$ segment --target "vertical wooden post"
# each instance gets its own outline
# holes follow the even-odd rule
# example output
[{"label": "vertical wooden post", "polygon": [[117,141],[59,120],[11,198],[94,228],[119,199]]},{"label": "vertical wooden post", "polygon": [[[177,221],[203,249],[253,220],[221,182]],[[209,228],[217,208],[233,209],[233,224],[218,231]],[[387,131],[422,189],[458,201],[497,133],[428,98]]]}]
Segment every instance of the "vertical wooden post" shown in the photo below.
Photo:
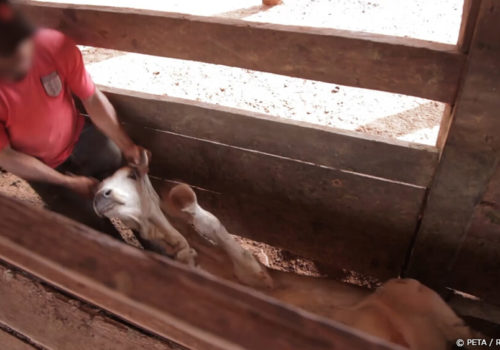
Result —
[{"label": "vertical wooden post", "polygon": [[448,136],[444,146],[440,163],[430,190],[421,225],[407,271],[408,276],[416,278],[436,288],[448,286],[449,275],[457,253],[467,233],[467,229],[475,207],[480,199],[499,161],[500,145],[500,1],[492,0],[482,0],[479,9],[479,15],[471,42],[470,50],[462,82],[453,112]]},{"label": "vertical wooden post", "polygon": [[464,0],[464,4],[463,8],[462,19],[457,45],[460,51],[466,53],[469,51],[474,30],[480,6],[481,0]]}]

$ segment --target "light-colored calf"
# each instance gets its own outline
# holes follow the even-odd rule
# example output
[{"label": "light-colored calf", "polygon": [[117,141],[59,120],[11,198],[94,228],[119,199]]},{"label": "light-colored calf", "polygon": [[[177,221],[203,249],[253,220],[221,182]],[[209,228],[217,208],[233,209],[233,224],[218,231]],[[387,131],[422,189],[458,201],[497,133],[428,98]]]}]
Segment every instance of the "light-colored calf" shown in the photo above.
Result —
[{"label": "light-colored calf", "polygon": [[[167,254],[179,261],[192,265],[198,260],[202,268],[223,278],[232,278],[233,274],[238,281],[261,290],[265,293],[283,301],[321,315],[341,322],[370,334],[407,347],[413,350],[445,350],[458,339],[468,339],[474,336],[469,328],[437,294],[417,281],[409,279],[394,279],[387,282],[373,293],[347,286],[335,281],[269,270],[237,242],[216,217],[201,207],[193,190],[188,185],[179,185],[165,192],[162,202],[152,186],[146,172],[126,166],[101,183],[95,198],[94,206],[98,214],[121,219],[126,225],[140,233],[143,238],[161,246]],[[188,225],[195,231],[194,235],[183,231],[188,240],[171,224],[165,213],[172,219]]]},{"label": "light-colored calf", "polygon": [[94,209],[98,215],[120,219],[127,227],[138,232],[143,239],[150,242],[168,255],[179,261],[193,266],[196,262],[196,251],[190,247],[185,237],[174,228],[161,211],[159,197],[153,187],[148,176],[143,174],[136,168],[124,167],[101,183],[94,198]]}]

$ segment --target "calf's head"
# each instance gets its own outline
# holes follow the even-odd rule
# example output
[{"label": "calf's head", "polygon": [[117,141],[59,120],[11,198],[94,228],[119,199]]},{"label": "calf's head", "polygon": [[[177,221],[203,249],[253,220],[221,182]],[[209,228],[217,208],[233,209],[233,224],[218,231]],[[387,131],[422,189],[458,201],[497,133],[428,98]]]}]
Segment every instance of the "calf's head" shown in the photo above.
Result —
[{"label": "calf's head", "polygon": [[[140,224],[141,220],[144,221],[144,216],[151,215],[151,208],[159,205],[159,199],[151,184],[147,175],[150,155],[144,151],[141,155],[139,162],[136,166],[127,166],[120,169],[111,176],[102,181],[96,192],[93,203],[94,209],[98,215],[102,216],[118,218],[125,222],[129,226],[136,226]],[[138,227],[130,227],[134,229],[138,229]]]},{"label": "calf's head", "polygon": [[127,226],[132,229],[138,231],[142,239],[146,240],[156,250],[172,257],[176,260],[192,265],[196,265],[196,252],[191,248],[186,240],[171,224],[164,215],[160,207],[160,200],[147,175],[148,155],[144,152],[141,162],[137,167],[123,167],[110,177],[101,182],[95,195],[93,204],[95,210],[98,215],[110,218],[118,218]]},{"label": "calf's head", "polygon": [[139,190],[140,182],[143,181],[137,169],[129,167],[124,167],[116,171],[114,175],[104,180],[99,186],[94,198],[94,209],[99,216],[114,217],[127,221],[132,218],[139,220],[142,213],[141,202],[142,202]]}]

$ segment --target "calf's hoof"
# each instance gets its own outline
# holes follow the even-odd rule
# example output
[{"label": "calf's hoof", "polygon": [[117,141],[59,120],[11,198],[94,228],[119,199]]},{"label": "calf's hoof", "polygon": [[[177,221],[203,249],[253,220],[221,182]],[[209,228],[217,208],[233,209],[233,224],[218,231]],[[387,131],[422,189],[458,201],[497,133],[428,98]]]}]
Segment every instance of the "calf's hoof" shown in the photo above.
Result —
[{"label": "calf's hoof", "polygon": [[197,252],[193,249],[191,248],[187,248],[180,251],[176,254],[175,259],[175,260],[186,264],[190,266],[196,266]]}]

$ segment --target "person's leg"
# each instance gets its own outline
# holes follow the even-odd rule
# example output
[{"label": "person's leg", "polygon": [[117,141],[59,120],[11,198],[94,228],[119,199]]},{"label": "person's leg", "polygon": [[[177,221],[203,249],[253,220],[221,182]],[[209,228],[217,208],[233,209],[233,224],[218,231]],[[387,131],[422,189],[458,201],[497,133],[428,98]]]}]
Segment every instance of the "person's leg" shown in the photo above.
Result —
[{"label": "person's leg", "polygon": [[[56,169],[63,173],[71,173],[78,175],[92,177],[96,178],[100,180],[110,175],[120,167],[122,161],[121,152],[115,144],[100,132],[87,120],[85,127],[75,148],[72,154],[66,162]],[[84,199],[67,189],[60,186],[42,183],[30,183],[34,189],[42,198],[49,209],[59,213],[80,222],[97,230],[111,235],[116,238],[122,239],[120,234],[109,220],[97,216],[93,209],[92,201]]]},{"label": "person's leg", "polygon": [[93,177],[101,181],[108,176],[112,175],[122,164],[122,156],[120,150],[112,141],[103,134],[87,119],[86,123],[79,140],[72,154],[66,163],[61,166],[61,171],[69,171],[82,176]]}]

